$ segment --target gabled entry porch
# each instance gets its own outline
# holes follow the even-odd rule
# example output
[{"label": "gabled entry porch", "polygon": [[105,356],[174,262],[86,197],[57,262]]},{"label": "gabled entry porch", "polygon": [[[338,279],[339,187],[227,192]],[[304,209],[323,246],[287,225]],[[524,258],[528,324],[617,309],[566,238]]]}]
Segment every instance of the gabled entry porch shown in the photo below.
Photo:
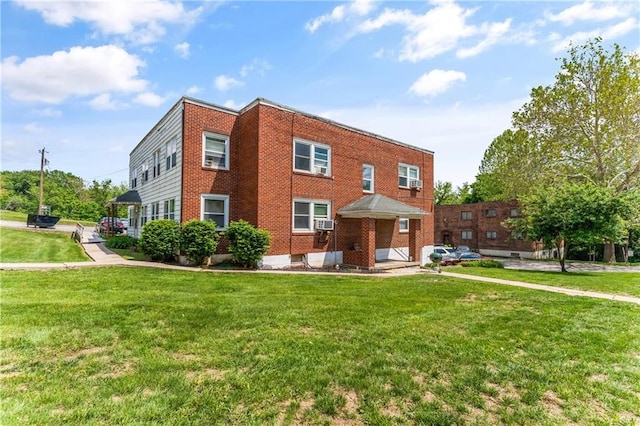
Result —
[{"label": "gabled entry porch", "polygon": [[[381,261],[386,259],[376,259],[376,250],[383,253],[400,253],[400,260],[408,262],[421,262],[420,254],[423,243],[422,217],[429,214],[423,210],[379,194],[365,196],[338,210],[338,214],[342,217],[342,224],[344,242],[347,247],[343,252],[343,263],[368,269],[376,269],[376,260]],[[393,242],[398,240],[398,233],[400,218],[408,220],[408,230],[402,239],[407,241],[408,249],[406,253],[401,253]]]}]

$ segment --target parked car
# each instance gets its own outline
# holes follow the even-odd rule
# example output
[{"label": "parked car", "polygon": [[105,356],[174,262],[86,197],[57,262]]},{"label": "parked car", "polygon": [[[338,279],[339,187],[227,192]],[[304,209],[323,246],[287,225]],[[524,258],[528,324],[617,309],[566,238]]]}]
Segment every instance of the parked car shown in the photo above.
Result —
[{"label": "parked car", "polygon": [[461,246],[457,246],[455,250],[456,253],[470,252],[471,251],[469,247],[465,245],[459,245]]},{"label": "parked car", "polygon": [[455,251],[453,249],[445,247],[440,246],[436,246],[435,248],[434,246],[434,252],[440,254],[443,258],[447,256],[453,256],[455,255]]},{"label": "parked car", "polygon": [[469,261],[482,260],[483,258],[480,254],[473,252],[462,252],[464,253],[459,253],[457,258],[459,259],[459,262],[465,261]]},{"label": "parked car", "polygon": [[129,220],[128,218],[118,218],[117,220],[122,223],[123,228],[125,231],[128,230],[128,226]]},{"label": "parked car", "polygon": [[440,263],[441,266],[447,266],[454,265],[460,262],[459,255],[460,254],[455,254],[451,256],[447,256],[443,257]]},{"label": "parked car", "polygon": [[116,219],[112,224],[112,219],[108,217],[104,217],[96,224],[96,231],[100,233],[112,233],[119,234],[124,232],[125,226],[121,219]]}]

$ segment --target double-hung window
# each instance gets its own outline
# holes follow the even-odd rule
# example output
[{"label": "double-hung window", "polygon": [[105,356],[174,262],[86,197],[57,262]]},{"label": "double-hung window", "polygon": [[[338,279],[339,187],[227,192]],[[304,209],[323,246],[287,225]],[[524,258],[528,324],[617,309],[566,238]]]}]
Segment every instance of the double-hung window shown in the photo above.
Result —
[{"label": "double-hung window", "polygon": [[155,178],[159,176],[160,176],[161,158],[161,151],[159,150],[155,152],[154,151],[152,160],[153,162],[153,177]]},{"label": "double-hung window", "polygon": [[374,193],[374,166],[365,164],[363,164],[362,171],[362,178],[363,192]]},{"label": "double-hung window", "polygon": [[159,211],[160,203],[158,202],[151,204],[151,221],[159,219]]},{"label": "double-hung window", "polygon": [[411,181],[419,181],[419,167],[405,164],[399,164],[398,169],[398,181],[399,187],[405,188],[409,188],[411,184]]},{"label": "double-hung window", "polygon": [[149,178],[149,171],[148,169],[149,167],[147,162],[144,162],[142,166],[142,180],[143,182],[147,182]]},{"label": "double-hung window", "polygon": [[170,199],[172,200],[165,200],[164,203],[164,219],[168,219],[173,220],[175,219],[175,199]]},{"label": "double-hung window", "polygon": [[404,233],[408,232],[409,230],[409,219],[407,218],[400,218],[399,221],[399,232]]},{"label": "double-hung window", "polygon": [[472,212],[470,211],[461,211],[461,220],[472,220]]},{"label": "double-hung window", "polygon": [[318,200],[294,200],[293,213],[293,231],[314,231],[314,224],[316,219],[329,219],[331,210],[330,206],[330,202]]},{"label": "double-hung window", "polygon": [[201,201],[201,219],[207,221],[214,221],[218,230],[224,229],[228,226],[229,220],[229,195],[203,194]]},{"label": "double-hung window", "polygon": [[176,166],[177,162],[177,137],[174,137],[171,141],[167,142],[166,147],[166,166],[165,168],[167,171]]},{"label": "double-hung window", "polygon": [[485,217],[489,218],[490,217],[496,217],[497,215],[497,210],[495,209],[488,209],[486,210],[485,211]]},{"label": "double-hung window", "polygon": [[294,141],[294,170],[297,171],[307,172],[317,174],[330,175],[331,157],[331,147],[323,144],[296,139]]},{"label": "double-hung window", "polygon": [[203,135],[203,167],[210,168],[222,169],[229,170],[229,137],[217,134],[204,132]]},{"label": "double-hung window", "polygon": [[465,230],[461,231],[461,239],[464,240],[471,240],[472,238],[472,231],[470,230]]},{"label": "double-hung window", "polygon": [[148,216],[147,218],[148,210],[148,206],[144,205],[146,206],[142,206],[141,211],[140,224],[142,228],[147,222],[148,218]]},{"label": "double-hung window", "polygon": [[137,187],[137,174],[138,176],[137,168],[136,168],[132,170],[131,183],[131,188],[134,189]]},{"label": "double-hung window", "polygon": [[489,239],[496,239],[497,237],[497,231],[486,231],[486,238]]}]

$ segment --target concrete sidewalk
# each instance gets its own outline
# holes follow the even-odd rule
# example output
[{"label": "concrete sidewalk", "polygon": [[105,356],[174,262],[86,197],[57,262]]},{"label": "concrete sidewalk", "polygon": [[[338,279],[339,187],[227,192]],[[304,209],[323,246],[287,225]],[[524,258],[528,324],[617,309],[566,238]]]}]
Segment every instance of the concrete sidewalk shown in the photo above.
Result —
[{"label": "concrete sidewalk", "polygon": [[550,292],[559,293],[571,296],[578,296],[596,298],[633,303],[640,305],[640,297],[609,294],[583,290],[529,283],[493,278],[447,272],[441,272],[441,275],[464,279],[520,287],[536,290],[540,290]]}]

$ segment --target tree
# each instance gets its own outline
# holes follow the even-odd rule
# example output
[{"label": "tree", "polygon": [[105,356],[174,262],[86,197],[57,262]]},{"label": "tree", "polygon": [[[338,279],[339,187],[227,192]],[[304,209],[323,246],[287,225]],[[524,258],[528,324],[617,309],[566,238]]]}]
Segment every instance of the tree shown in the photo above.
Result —
[{"label": "tree", "polygon": [[451,182],[443,182],[438,180],[434,186],[434,195],[435,205],[446,205],[459,204],[459,199],[458,195],[454,192],[453,187]]},{"label": "tree", "polygon": [[[478,178],[478,191],[504,199],[525,196],[537,187],[560,185],[567,181],[583,183],[587,182],[602,188],[609,188],[622,193],[635,190],[640,186],[640,57],[633,53],[626,54],[620,46],[614,45],[610,52],[603,48],[601,39],[597,38],[581,46],[571,46],[566,57],[561,59],[561,67],[553,85],[535,87],[531,93],[531,100],[514,113],[512,123],[515,129],[507,131],[494,140],[485,154]],[[608,241],[605,248],[605,261],[615,261],[613,241]]]},{"label": "tree", "polygon": [[523,218],[508,220],[506,224],[534,240],[541,240],[556,249],[562,272],[566,272],[565,261],[569,246],[573,244],[583,244],[587,245],[600,244],[605,240],[620,242],[628,234],[629,222],[640,216],[640,190],[621,193],[612,188],[605,188],[589,182],[581,184],[570,183],[538,189],[520,200]]}]

